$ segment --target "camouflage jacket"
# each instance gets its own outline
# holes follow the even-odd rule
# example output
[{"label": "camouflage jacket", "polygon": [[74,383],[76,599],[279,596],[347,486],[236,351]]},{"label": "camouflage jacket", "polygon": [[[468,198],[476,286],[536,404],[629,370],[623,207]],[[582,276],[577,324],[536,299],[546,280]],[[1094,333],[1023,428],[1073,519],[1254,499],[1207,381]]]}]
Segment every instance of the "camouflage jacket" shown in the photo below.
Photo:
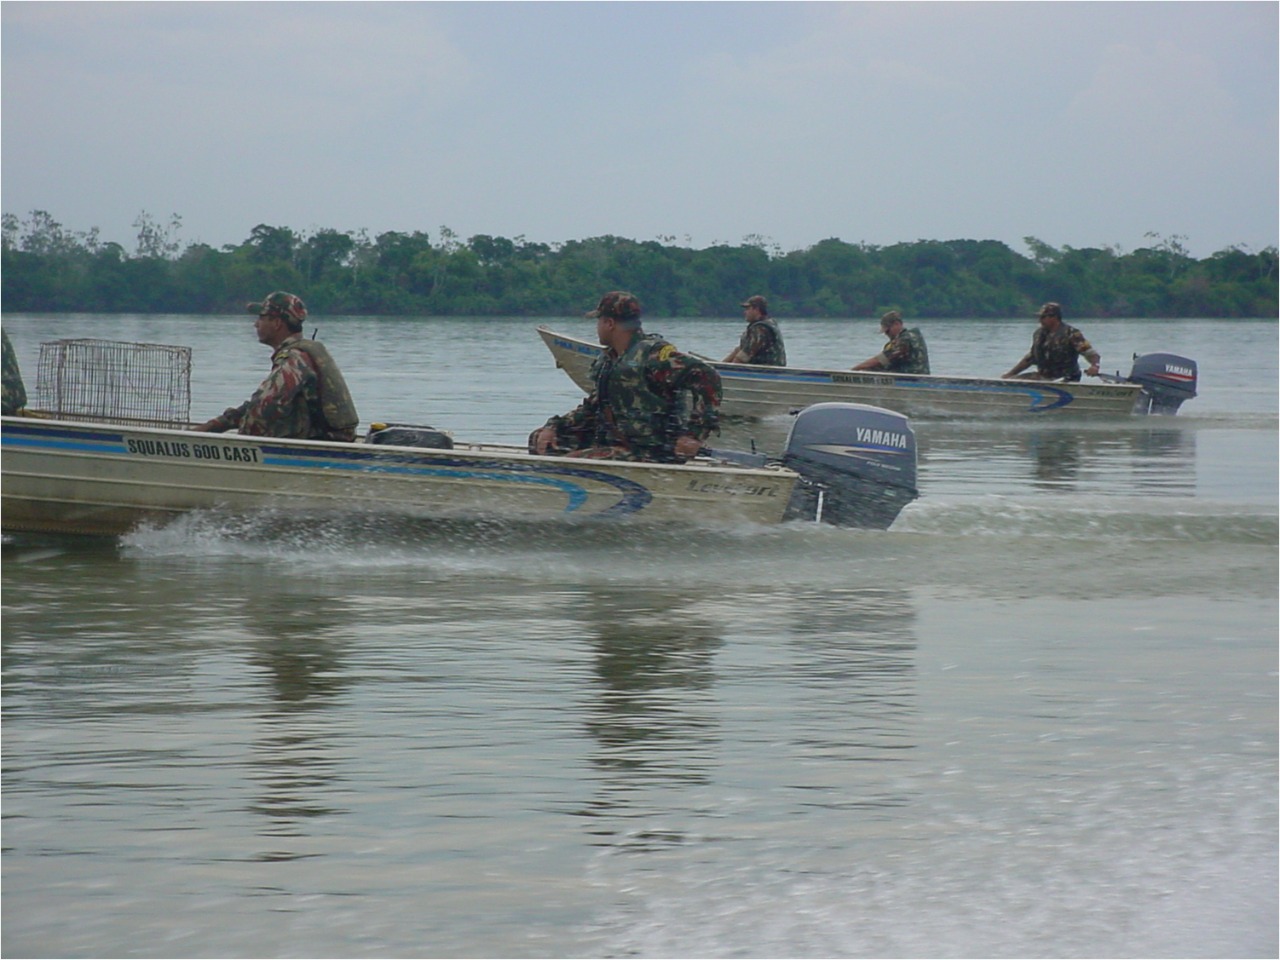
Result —
[{"label": "camouflage jacket", "polygon": [[1040,326],[1034,333],[1031,349],[1021,362],[1026,365],[1034,364],[1040,376],[1046,379],[1063,379],[1078,382],[1082,376],[1078,360],[1079,355],[1092,353],[1094,348],[1079,330],[1065,323],[1060,323],[1054,332]]},{"label": "camouflage jacket", "polygon": [[904,327],[899,335],[887,343],[880,356],[883,367],[892,373],[929,374],[930,370],[926,344],[918,328],[908,329]]},{"label": "camouflage jacket", "polygon": [[595,387],[579,407],[563,417],[555,417],[547,422],[556,429],[556,445],[563,450],[583,450],[591,448],[622,448],[632,459],[674,462],[673,444],[680,435],[688,434],[702,441],[718,428],[718,408],[722,394],[719,374],[706,362],[682,353],[657,335],[637,334],[621,356],[608,349],[594,362],[591,373]]},{"label": "camouflage jacket", "polygon": [[14,349],[6,333],[0,328],[0,338],[2,338],[3,370],[3,386],[2,411],[4,415],[10,415],[25,407],[27,403],[27,395]]},{"label": "camouflage jacket", "polygon": [[748,358],[742,362],[761,365],[786,366],[786,353],[781,333],[776,323],[771,319],[766,317],[750,323],[741,338],[738,349]]},{"label": "camouflage jacket", "polygon": [[238,407],[228,409],[214,421],[224,430],[236,428],[245,435],[353,441],[359,417],[344,380],[336,364],[321,342],[304,340],[300,334],[287,338],[272,354],[272,371],[251,397]]}]

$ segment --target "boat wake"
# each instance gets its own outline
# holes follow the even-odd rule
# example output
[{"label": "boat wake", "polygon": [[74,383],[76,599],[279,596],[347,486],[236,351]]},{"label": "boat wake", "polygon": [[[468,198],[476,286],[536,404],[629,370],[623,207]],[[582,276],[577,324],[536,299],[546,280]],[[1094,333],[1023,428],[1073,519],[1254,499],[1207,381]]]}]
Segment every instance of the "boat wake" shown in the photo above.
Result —
[{"label": "boat wake", "polygon": [[[376,513],[299,514],[294,512],[263,510],[247,514],[197,510],[161,524],[144,524],[119,539],[125,554],[138,559],[177,558],[295,560],[311,566],[398,566],[445,562],[457,567],[459,558],[506,558],[507,564],[517,566],[556,555],[575,554],[586,557],[613,556],[609,563],[617,564],[617,549],[629,550],[634,558],[661,557],[671,552],[673,524],[638,521],[563,520],[534,522],[503,520],[448,520],[394,517]],[[705,526],[679,525],[689,536],[691,547],[680,551],[686,557],[708,551],[738,553],[762,538],[803,535],[804,530],[829,530],[839,533],[857,533],[807,521],[781,525],[719,524]]]}]

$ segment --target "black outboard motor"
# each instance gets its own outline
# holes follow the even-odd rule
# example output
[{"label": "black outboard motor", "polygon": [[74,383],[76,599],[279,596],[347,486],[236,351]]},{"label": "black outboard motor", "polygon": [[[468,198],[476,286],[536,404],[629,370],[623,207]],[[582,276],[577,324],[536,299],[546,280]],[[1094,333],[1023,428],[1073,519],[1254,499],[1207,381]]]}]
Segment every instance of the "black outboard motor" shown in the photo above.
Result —
[{"label": "black outboard motor", "polygon": [[1127,380],[1142,385],[1143,391],[1135,406],[1135,412],[1172,415],[1176,414],[1182,402],[1197,395],[1196,389],[1198,374],[1197,365],[1194,360],[1166,353],[1154,353],[1139,356],[1135,354],[1133,366]]},{"label": "black outboard motor", "polygon": [[801,411],[792,425],[782,463],[801,474],[804,482],[796,484],[786,515],[788,519],[815,519],[841,526],[887,529],[905,506],[919,496],[916,485],[917,455],[916,438],[906,416],[880,408],[856,403],[819,403]]}]

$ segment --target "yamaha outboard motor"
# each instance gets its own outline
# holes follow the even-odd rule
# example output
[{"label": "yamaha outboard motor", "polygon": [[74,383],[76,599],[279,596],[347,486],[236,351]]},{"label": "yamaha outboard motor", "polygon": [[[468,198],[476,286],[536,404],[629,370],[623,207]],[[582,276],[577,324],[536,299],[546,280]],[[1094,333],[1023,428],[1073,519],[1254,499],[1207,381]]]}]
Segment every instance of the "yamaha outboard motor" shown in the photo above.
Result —
[{"label": "yamaha outboard motor", "polygon": [[787,518],[817,519],[837,525],[888,529],[903,507],[919,496],[916,485],[917,455],[916,438],[906,416],[880,408],[856,403],[819,403],[801,411],[792,425],[782,463],[802,475],[804,482],[796,484],[787,512]]},{"label": "yamaha outboard motor", "polygon": [[1196,361],[1167,353],[1153,353],[1139,356],[1135,354],[1134,361],[1128,380],[1141,385],[1143,389],[1134,412],[1175,415],[1183,401],[1197,396],[1196,389],[1198,374]]}]

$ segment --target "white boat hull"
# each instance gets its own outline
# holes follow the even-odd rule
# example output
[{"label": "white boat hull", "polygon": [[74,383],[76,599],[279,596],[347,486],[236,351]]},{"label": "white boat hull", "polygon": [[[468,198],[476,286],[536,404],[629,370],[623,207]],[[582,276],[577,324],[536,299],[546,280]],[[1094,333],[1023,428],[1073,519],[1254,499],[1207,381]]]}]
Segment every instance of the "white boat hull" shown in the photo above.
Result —
[{"label": "white boat hull", "polygon": [[[789,413],[822,402],[849,402],[887,408],[914,418],[969,418],[1044,415],[1128,416],[1133,413],[1143,388],[1135,383],[1076,383],[825,370],[711,362],[721,375],[723,388],[722,415],[754,419]],[[601,349],[598,345],[539,326],[538,331],[559,366],[586,393],[591,389],[590,366]]]},{"label": "white boat hull", "polygon": [[145,521],[162,521],[190,511],[372,512],[417,517],[532,521],[634,516],[648,521],[782,522],[798,474],[782,466],[747,467],[707,460],[674,465],[531,456],[518,448],[493,445],[463,445],[450,450],[276,439],[4,416],[2,434],[2,530],[105,535],[123,534]]}]

